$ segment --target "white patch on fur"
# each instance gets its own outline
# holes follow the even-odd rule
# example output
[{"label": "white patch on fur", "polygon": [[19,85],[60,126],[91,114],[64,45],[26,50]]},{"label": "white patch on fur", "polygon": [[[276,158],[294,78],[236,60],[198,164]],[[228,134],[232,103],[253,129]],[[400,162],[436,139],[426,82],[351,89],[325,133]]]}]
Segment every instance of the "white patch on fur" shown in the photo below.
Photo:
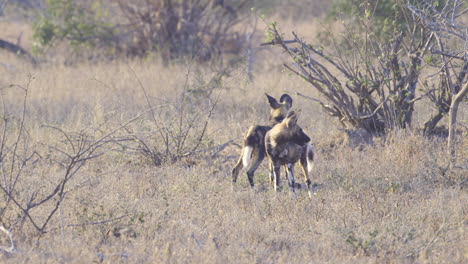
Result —
[{"label": "white patch on fur", "polygon": [[287,166],[288,176],[287,174],[290,185],[292,185],[292,188],[294,188],[293,182],[294,182],[293,168],[294,164],[288,163]]},{"label": "white patch on fur", "polygon": [[253,151],[253,147],[251,146],[246,146],[244,149],[244,154],[243,152],[242,160],[244,168],[248,167],[249,164],[251,160],[251,156]]},{"label": "white patch on fur", "polygon": [[275,170],[274,172],[274,167],[272,172],[274,184],[274,190],[277,191],[279,190],[279,186],[277,184],[277,176]]},{"label": "white patch on fur", "polygon": [[308,142],[307,149],[307,169],[309,173],[313,170],[314,164],[313,160],[310,160],[309,157],[309,153],[313,152],[313,146],[309,143]]},{"label": "white patch on fur", "polygon": [[275,140],[271,140],[269,143],[273,149],[274,148],[278,145],[277,144]]}]

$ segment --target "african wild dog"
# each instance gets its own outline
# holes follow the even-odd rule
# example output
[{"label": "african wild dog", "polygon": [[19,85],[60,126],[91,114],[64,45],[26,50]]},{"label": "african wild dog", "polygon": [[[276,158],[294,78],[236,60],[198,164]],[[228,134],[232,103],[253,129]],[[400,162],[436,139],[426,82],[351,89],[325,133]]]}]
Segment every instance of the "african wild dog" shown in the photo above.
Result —
[{"label": "african wild dog", "polygon": [[313,152],[312,145],[309,143],[310,139],[297,124],[298,114],[293,111],[291,111],[285,119],[268,131],[265,137],[265,142],[266,152],[269,159],[270,165],[271,180],[273,181],[275,191],[278,191],[280,187],[280,169],[281,165],[286,166],[287,177],[291,194],[294,194],[294,189],[295,185],[293,172],[294,164],[299,160],[304,174],[309,196],[312,197],[312,183],[308,175],[311,171],[313,166]]},{"label": "african wild dog", "polygon": [[265,93],[271,107],[270,116],[270,126],[251,126],[245,136],[242,150],[238,161],[232,171],[232,175],[233,187],[236,184],[239,172],[243,168],[248,168],[247,173],[249,182],[252,188],[254,187],[253,175],[258,168],[265,156],[265,135],[271,127],[283,121],[292,106],[292,99],[289,95],[285,94],[282,95],[279,102],[274,98]]}]

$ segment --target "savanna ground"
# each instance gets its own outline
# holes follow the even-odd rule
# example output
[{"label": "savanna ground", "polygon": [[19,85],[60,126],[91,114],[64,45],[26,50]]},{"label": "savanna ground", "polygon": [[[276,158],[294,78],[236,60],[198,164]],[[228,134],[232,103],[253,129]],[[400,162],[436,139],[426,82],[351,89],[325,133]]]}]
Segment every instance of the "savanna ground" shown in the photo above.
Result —
[{"label": "savanna ground", "polygon": [[[12,55],[0,53],[2,63],[0,80],[4,113],[19,119],[23,110],[24,88],[28,87],[25,126],[27,144],[21,145],[26,153],[38,152],[33,164],[22,170],[16,190],[24,203],[34,192],[39,196],[51,193],[67,169],[51,161],[67,159],[58,149],[74,152],[58,127],[67,134],[80,133],[91,138],[98,138],[118,129],[118,135],[126,139],[131,135],[148,143],[162,144],[158,130],[162,126],[170,129],[176,142],[180,107],[184,104],[183,122],[189,122],[196,112],[202,116],[194,129],[200,129],[214,104],[200,151],[175,162],[165,162],[158,167],[139,147],[138,142],[127,140],[103,147],[100,155],[89,160],[67,184],[65,198],[41,235],[27,218],[13,221],[20,212],[16,209],[3,216],[2,223],[13,222],[11,229],[17,248],[15,253],[0,255],[1,262],[10,263],[303,263],[465,263],[468,258],[467,226],[468,194],[466,188],[468,154],[467,107],[462,107],[459,118],[461,126],[457,147],[459,168],[447,169],[448,160],[445,137],[423,137],[417,130],[397,131],[361,151],[342,145],[330,147],[340,132],[338,122],[322,112],[317,104],[297,96],[295,92],[316,95],[306,83],[284,71],[269,58],[278,54],[278,50],[271,48],[260,51],[261,60],[255,64],[253,82],[249,81],[242,67],[235,69],[214,84],[209,82],[216,73],[192,61],[166,67],[154,60],[117,61],[96,63],[81,63],[70,66],[51,63],[33,67]],[[266,161],[255,174],[257,192],[249,189],[245,173],[241,174],[237,190],[232,192],[230,172],[238,157],[243,136],[250,124],[268,124],[269,107],[264,96],[265,92],[277,97],[286,92],[292,95],[295,109],[302,109],[299,123],[311,137],[316,150],[316,162],[312,177],[317,195],[310,200],[305,190],[299,190],[297,199],[291,199],[283,178],[284,191],[276,194],[269,185]],[[36,222],[44,223],[55,202],[54,198],[44,205],[31,210],[30,214]],[[427,113],[415,116],[418,125],[431,114],[431,107],[427,105]],[[196,134],[187,136],[185,144],[191,146],[198,143]],[[314,24],[298,25],[308,32],[315,30]],[[2,233],[1,244],[7,246],[9,239]],[[303,182],[298,169],[297,182]]]}]

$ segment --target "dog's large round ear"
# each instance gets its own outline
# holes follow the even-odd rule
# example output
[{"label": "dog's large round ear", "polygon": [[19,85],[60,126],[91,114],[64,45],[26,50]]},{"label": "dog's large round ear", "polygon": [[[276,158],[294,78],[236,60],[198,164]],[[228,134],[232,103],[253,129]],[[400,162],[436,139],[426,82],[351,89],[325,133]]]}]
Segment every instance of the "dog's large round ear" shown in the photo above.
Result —
[{"label": "dog's large round ear", "polygon": [[280,103],[286,104],[288,108],[291,108],[292,107],[292,103],[293,103],[292,97],[287,94],[283,94],[280,99]]},{"label": "dog's large round ear", "polygon": [[266,96],[269,102],[270,106],[274,109],[276,109],[280,107],[281,105],[276,99],[265,93]]}]

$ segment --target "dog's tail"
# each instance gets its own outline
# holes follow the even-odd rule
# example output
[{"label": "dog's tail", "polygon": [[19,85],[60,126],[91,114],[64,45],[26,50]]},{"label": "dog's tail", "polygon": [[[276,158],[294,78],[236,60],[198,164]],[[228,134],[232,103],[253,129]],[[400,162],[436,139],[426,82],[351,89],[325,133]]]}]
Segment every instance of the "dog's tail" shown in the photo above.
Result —
[{"label": "dog's tail", "polygon": [[265,154],[265,148],[264,144],[265,140],[265,135],[270,128],[266,126],[251,126],[244,139],[244,143],[242,153],[242,163],[244,168],[247,168],[254,159],[256,160],[255,162],[262,160]]},{"label": "dog's tail", "polygon": [[314,165],[314,158],[313,147],[311,143],[308,143],[307,146],[307,170],[309,174],[313,169]]}]

